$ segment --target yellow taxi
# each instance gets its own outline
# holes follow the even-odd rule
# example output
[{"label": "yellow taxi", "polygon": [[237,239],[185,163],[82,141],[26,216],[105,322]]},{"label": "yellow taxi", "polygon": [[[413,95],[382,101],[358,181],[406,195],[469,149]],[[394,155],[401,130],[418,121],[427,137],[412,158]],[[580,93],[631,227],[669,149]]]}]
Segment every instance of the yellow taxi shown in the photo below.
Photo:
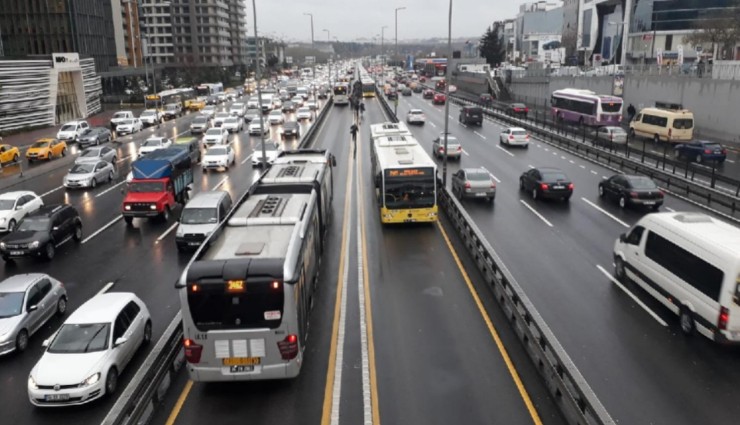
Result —
[{"label": "yellow taxi", "polygon": [[14,146],[4,144],[0,146],[0,164],[4,165],[11,162],[17,162],[20,156],[20,152],[18,148]]},{"label": "yellow taxi", "polygon": [[206,103],[205,99],[199,98],[197,99],[193,99],[189,101],[188,109],[191,111],[199,111],[203,109],[206,105]]},{"label": "yellow taxi", "polygon": [[50,138],[45,138],[38,140],[29,147],[26,153],[26,157],[29,162],[32,162],[36,160],[50,160],[55,156],[66,156],[67,147],[66,142]]}]

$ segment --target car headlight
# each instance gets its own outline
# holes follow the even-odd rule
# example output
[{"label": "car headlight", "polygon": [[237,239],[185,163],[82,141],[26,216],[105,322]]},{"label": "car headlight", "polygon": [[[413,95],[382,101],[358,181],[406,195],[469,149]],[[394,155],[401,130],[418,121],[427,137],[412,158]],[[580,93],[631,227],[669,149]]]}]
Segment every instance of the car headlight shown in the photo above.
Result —
[{"label": "car headlight", "polygon": [[38,387],[35,381],[31,375],[29,375],[28,380],[28,387],[31,389],[37,390],[38,388]]},{"label": "car headlight", "polygon": [[6,247],[5,243],[4,242],[0,242],[0,249],[5,249]]},{"label": "car headlight", "polygon": [[152,204],[151,206],[150,204],[150,210],[156,210],[156,205]]},{"label": "car headlight", "polygon": [[86,379],[80,384],[80,387],[84,387],[89,386],[96,384],[100,379],[101,375],[99,372],[90,376]]},{"label": "car headlight", "polygon": [[33,249],[38,248],[40,244],[39,241],[34,241],[29,244],[29,247]]},{"label": "car headlight", "polygon": [[125,205],[124,208],[124,210],[129,211],[131,210],[131,205]]},{"label": "car headlight", "polygon": [[5,223],[6,219],[7,218],[0,218],[0,223]]}]

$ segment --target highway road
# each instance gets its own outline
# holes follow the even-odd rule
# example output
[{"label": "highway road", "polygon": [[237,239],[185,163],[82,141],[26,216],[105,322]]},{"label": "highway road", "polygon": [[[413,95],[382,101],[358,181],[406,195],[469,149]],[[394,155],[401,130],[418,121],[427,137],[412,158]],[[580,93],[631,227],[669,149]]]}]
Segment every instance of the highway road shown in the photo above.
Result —
[{"label": "highway road", "polygon": [[[599,199],[597,191],[598,182],[614,173],[610,170],[570,155],[534,139],[528,150],[501,147],[498,138],[503,126],[487,118],[481,128],[470,128],[457,122],[459,107],[451,103],[449,129],[463,142],[464,154],[460,163],[449,162],[450,175],[460,167],[484,167],[500,181],[494,206],[465,201],[466,209],[523,288],[616,422],[628,424],[717,424],[734,422],[740,413],[737,384],[740,380],[740,350],[716,345],[702,336],[688,338],[681,334],[676,317],[634,285],[617,286],[612,277],[612,247],[615,239],[646,212],[621,209],[615,204]],[[531,166],[553,166],[561,168],[575,183],[575,192],[569,203],[535,201],[518,189],[518,177]],[[424,147],[431,149],[431,142],[444,127],[444,106],[435,106],[415,93],[412,97],[401,97],[397,112],[402,120],[410,107],[422,109],[428,118],[425,126],[411,129]],[[698,207],[668,195],[663,211],[700,211]]]}]

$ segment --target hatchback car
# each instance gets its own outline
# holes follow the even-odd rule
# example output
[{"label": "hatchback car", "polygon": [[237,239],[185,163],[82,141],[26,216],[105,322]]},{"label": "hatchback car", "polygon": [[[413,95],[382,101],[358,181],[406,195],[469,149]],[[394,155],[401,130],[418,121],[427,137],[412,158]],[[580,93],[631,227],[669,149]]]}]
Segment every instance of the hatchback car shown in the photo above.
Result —
[{"label": "hatchback car", "polygon": [[138,156],[142,156],[152,152],[156,150],[168,148],[172,145],[172,140],[168,138],[155,136],[149,138],[143,142],[138,151]]},{"label": "hatchback car", "polygon": [[29,163],[38,160],[50,160],[54,157],[65,156],[67,151],[67,147],[66,142],[55,139],[40,139],[32,144],[28,149],[25,156]]},{"label": "hatchback car", "polygon": [[[460,141],[455,136],[448,134],[447,137],[447,152],[446,156],[450,159],[455,159],[460,160],[462,155],[463,150]],[[432,141],[432,155],[438,158],[443,158],[445,155],[445,147],[444,134],[439,134],[441,135]]]},{"label": "hatchback car", "polygon": [[525,104],[521,103],[510,103],[506,109],[506,113],[511,116],[516,116],[527,117],[529,109]]},{"label": "hatchback car", "polygon": [[270,111],[267,118],[270,125],[278,125],[283,123],[284,122],[283,113],[281,110],[277,109]]},{"label": "hatchback car", "polygon": [[120,122],[116,127],[116,134],[121,135],[132,134],[143,130],[143,125],[139,118],[130,118],[132,119],[127,119]]},{"label": "hatchback car", "polygon": [[481,108],[476,106],[463,106],[460,110],[459,118],[459,122],[468,125],[474,125],[481,126],[483,119],[483,112]]},{"label": "hatchback car", "polygon": [[145,304],[134,293],[105,293],[94,296],[70,315],[55,335],[43,344],[46,350],[29,374],[27,388],[30,402],[37,406],[55,406],[84,404],[115,392],[118,386],[119,377],[141,346],[150,343],[152,335],[152,324],[150,314]]},{"label": "hatchback car", "polygon": [[215,145],[217,146],[212,146],[207,149],[202,159],[201,164],[203,172],[208,172],[208,170],[213,169],[217,170],[222,168],[226,171],[228,171],[230,165],[233,165],[235,161],[235,154],[233,148],[227,145]]},{"label": "hatchback car", "polygon": [[406,117],[407,124],[414,124],[425,125],[426,117],[424,113],[421,109],[410,109]]},{"label": "hatchback car", "polygon": [[243,130],[244,121],[243,118],[236,116],[231,116],[233,117],[226,118],[223,123],[221,127],[226,130],[230,133],[237,133]]},{"label": "hatchback car", "polygon": [[280,131],[283,137],[288,138],[286,137],[291,137],[300,138],[300,124],[296,121],[286,121],[283,125]]},{"label": "hatchback car", "polygon": [[64,315],[67,309],[67,293],[62,283],[46,274],[36,273],[15,275],[0,282],[0,344],[0,355],[14,351],[23,352],[28,348],[29,338],[56,314],[60,316]]},{"label": "hatchback car", "polygon": [[496,194],[496,184],[489,172],[483,168],[465,168],[459,170],[452,175],[451,183],[452,193],[460,199],[469,198],[473,198],[484,199],[493,202]]},{"label": "hatchback car", "polygon": [[529,192],[534,200],[541,198],[559,199],[567,202],[572,195],[574,188],[573,184],[563,171],[559,169],[551,167],[540,167],[530,169],[522,174],[520,178],[520,190]]},{"label": "hatchback car", "polygon": [[479,98],[479,102],[484,105],[488,106],[492,104],[493,99],[491,95],[487,93],[483,93],[485,94],[480,94]]},{"label": "hatchback car", "polygon": [[20,151],[17,147],[9,145],[3,144],[5,145],[0,145],[0,164],[3,166],[10,163],[17,163],[20,158]]},{"label": "hatchback car", "polygon": [[41,208],[44,204],[43,199],[31,191],[13,191],[0,194],[0,232],[13,231],[18,223],[29,214]]},{"label": "hatchback car", "polygon": [[82,224],[79,214],[75,208],[68,204],[44,206],[26,216],[15,229],[0,240],[0,255],[7,262],[15,258],[30,257],[42,257],[48,260],[53,259],[59,246],[71,240],[78,242],[82,241]]},{"label": "hatchback car", "polygon": [[598,192],[600,197],[617,201],[620,208],[625,208],[629,206],[642,206],[651,208],[656,211],[660,208],[664,201],[664,194],[650,177],[636,175],[632,175],[616,174],[598,184]]},{"label": "hatchback car", "polygon": [[75,164],[63,178],[63,186],[68,189],[81,188],[95,188],[99,183],[106,182],[111,183],[115,177],[116,172],[112,163],[107,161],[98,160],[97,162],[85,162]]},{"label": "hatchback car", "polygon": [[599,127],[596,132],[596,136],[599,142],[602,142],[618,144],[627,144],[627,132],[623,128],[616,126],[605,126],[603,127]]},{"label": "hatchback car", "polygon": [[689,143],[679,144],[674,147],[674,154],[677,159],[685,159],[701,163],[707,161],[715,161],[720,164],[725,161],[727,154],[727,150],[719,143],[709,141],[697,140]]},{"label": "hatchback car", "polygon": [[428,89],[423,92],[423,98],[426,99],[433,99],[435,94],[434,90],[430,89]]},{"label": "hatchback car", "polygon": [[85,149],[75,161],[76,164],[85,163],[96,163],[99,161],[104,161],[115,164],[117,158],[115,149],[105,146],[101,146],[99,147],[92,147]]},{"label": "hatchback car", "polygon": [[499,139],[500,144],[505,144],[508,146],[520,146],[524,148],[528,148],[530,138],[528,133],[525,129],[517,127],[510,127],[512,128],[507,128],[501,131]]},{"label": "hatchback car", "polygon": [[435,93],[433,98],[432,103],[436,105],[438,104],[442,105],[445,104],[446,100],[446,98],[445,94],[441,93]]},{"label": "hatchback car", "polygon": [[84,147],[90,145],[99,145],[102,143],[109,142],[112,140],[112,136],[111,132],[108,128],[102,127],[92,127],[83,131],[80,135],[77,140],[79,146]]}]

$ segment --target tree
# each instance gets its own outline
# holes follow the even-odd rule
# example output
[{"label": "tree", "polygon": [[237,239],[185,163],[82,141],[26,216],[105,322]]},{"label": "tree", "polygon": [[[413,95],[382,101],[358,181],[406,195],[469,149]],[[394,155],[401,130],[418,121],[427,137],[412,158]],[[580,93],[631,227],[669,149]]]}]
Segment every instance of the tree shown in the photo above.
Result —
[{"label": "tree", "polygon": [[[733,10],[711,11],[695,22],[694,27],[695,31],[684,37],[683,41],[694,46],[699,46],[709,44],[711,48],[713,59],[722,59],[726,57],[728,52],[732,52],[735,46],[740,40],[740,13],[735,9]],[[739,2],[733,2],[735,5]]]},{"label": "tree", "polygon": [[505,60],[505,50],[500,32],[503,26],[502,22],[495,22],[492,26],[488,28],[480,40],[479,49],[481,57],[485,58],[487,63],[493,67],[498,65]]},{"label": "tree", "polygon": [[273,54],[270,54],[267,59],[267,67],[271,69],[274,69],[279,62],[279,58]]}]

